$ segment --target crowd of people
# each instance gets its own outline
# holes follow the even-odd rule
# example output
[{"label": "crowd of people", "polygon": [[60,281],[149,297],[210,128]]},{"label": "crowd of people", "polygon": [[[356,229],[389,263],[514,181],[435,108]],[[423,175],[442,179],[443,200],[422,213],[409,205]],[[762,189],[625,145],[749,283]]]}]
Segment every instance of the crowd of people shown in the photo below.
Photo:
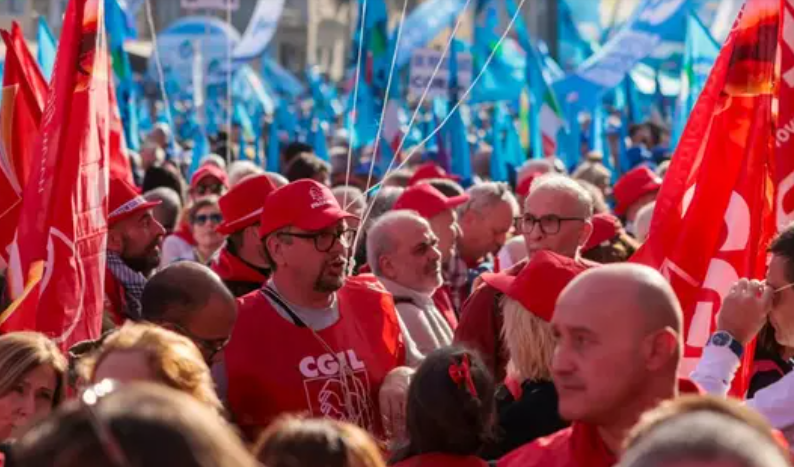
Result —
[{"label": "crowd of people", "polygon": [[[379,181],[378,189],[340,162],[347,152],[334,147],[330,164],[315,156],[310,147],[296,142],[282,150],[283,174],[265,172],[253,163],[208,154],[190,177],[166,155],[168,135],[158,127],[135,165],[135,182],[110,180],[103,330],[100,339],[80,343],[63,352],[43,334],[20,332],[0,336],[0,466],[171,466],[371,467],[486,466],[697,466],[774,467],[790,465],[789,443],[794,441],[794,379],[791,375],[794,335],[794,227],[784,230],[770,246],[771,260],[766,281],[740,279],[725,298],[713,333],[693,374],[682,374],[684,316],[674,291],[659,271],[627,261],[645,240],[666,167],[665,152],[645,149],[646,128],[631,131],[638,142],[634,167],[618,176],[605,167],[602,155],[590,152],[570,174],[555,158],[529,160],[516,170],[513,185],[486,180],[485,174],[463,182],[430,159],[408,164]],[[750,389],[744,401],[725,398],[745,350],[758,335]]]}]

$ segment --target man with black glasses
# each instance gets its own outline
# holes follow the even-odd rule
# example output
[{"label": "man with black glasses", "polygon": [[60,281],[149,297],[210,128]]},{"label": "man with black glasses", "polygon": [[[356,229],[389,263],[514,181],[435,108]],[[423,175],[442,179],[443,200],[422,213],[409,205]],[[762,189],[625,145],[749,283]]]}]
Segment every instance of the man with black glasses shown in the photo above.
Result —
[{"label": "man with black glasses", "polygon": [[[548,174],[537,178],[532,185],[530,193],[525,201],[524,215],[516,219],[516,231],[523,235],[529,258],[500,273],[516,277],[536,252],[546,250],[569,257],[588,265],[593,265],[580,257],[580,249],[587,241],[592,231],[593,202],[590,194],[575,181],[564,175]],[[498,275],[482,275],[483,282],[464,305],[454,341],[463,343],[479,351],[498,381],[503,380],[508,359],[500,334],[502,326],[502,315],[500,307],[501,292],[491,284]],[[544,284],[537,284],[540,289]]]},{"label": "man with black glasses", "polygon": [[[774,339],[782,347],[788,349],[794,347],[794,225],[790,225],[773,240],[769,248],[771,255],[765,281],[741,279],[733,285],[723,301],[717,320],[716,332],[712,334],[703,350],[703,354],[691,378],[710,394],[726,395],[740,364],[747,344],[753,340],[765,324],[769,323],[774,330]],[[790,443],[794,440],[794,373],[790,372],[790,366],[782,365],[778,370],[780,374],[779,379],[768,386],[757,391],[747,404],[766,417],[773,427],[782,431]]]},{"label": "man with black glasses", "polygon": [[400,416],[408,370],[397,369],[404,363],[404,346],[392,298],[374,279],[347,278],[349,254],[356,232],[347,224],[354,216],[342,209],[328,188],[312,180],[299,180],[273,191],[265,201],[259,231],[272,275],[263,288],[239,299],[239,318],[225,355],[228,405],[237,424],[252,439],[278,415],[287,412],[300,412],[319,417],[328,417],[356,424],[377,435],[383,435]]}]

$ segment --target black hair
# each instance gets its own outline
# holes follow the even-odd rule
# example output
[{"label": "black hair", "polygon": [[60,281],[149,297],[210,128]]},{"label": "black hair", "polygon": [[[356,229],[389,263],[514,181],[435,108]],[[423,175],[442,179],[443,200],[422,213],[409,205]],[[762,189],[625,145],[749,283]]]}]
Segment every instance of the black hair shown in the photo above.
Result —
[{"label": "black hair", "polygon": [[197,263],[184,261],[175,263],[159,271],[150,278],[144,287],[141,298],[142,318],[147,321],[158,323],[166,321],[181,324],[185,318],[206,306],[211,297],[225,298],[227,301],[234,302],[235,298],[220,280],[215,280],[215,276],[208,268]]},{"label": "black hair", "polygon": [[769,247],[769,252],[786,260],[785,277],[790,282],[794,282],[794,223],[792,223],[781,232],[772,242]]},{"label": "black hair", "polygon": [[[452,346],[439,349],[429,354],[417,370],[411,382],[407,396],[406,421],[407,445],[397,451],[391,463],[399,462],[414,456],[433,452],[464,456],[477,454],[491,438],[494,409],[494,384],[491,374],[477,353],[462,347]],[[471,379],[476,390],[476,396],[470,392],[465,382],[455,383],[450,374],[450,366],[461,364],[465,357],[469,359]]]},{"label": "black hair", "polygon": [[295,156],[286,168],[284,174],[290,182],[302,179],[312,179],[323,174],[330,174],[332,168],[329,164],[313,154],[304,152]]},{"label": "black hair", "polygon": [[312,153],[314,150],[312,146],[302,142],[294,141],[287,144],[282,151],[282,158],[285,165],[289,164],[296,156],[302,153]]},{"label": "black hair", "polygon": [[178,174],[162,166],[153,166],[147,170],[143,178],[142,188],[143,192],[148,192],[161,187],[170,188],[179,195],[181,201],[184,205],[185,199],[185,195],[184,183]]}]

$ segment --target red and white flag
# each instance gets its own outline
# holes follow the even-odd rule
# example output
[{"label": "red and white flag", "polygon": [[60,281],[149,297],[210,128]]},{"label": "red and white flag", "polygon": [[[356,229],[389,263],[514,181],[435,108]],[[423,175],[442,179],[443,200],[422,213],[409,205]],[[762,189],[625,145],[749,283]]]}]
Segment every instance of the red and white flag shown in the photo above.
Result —
[{"label": "red and white flag", "polygon": [[47,84],[35,60],[26,45],[19,24],[13,23],[12,32],[0,31],[6,47],[6,57],[2,90],[3,96],[0,108],[0,269],[4,269],[8,261],[7,248],[12,241],[19,218],[22,196],[22,191],[27,183],[31,169],[34,145],[38,132],[47,91]]},{"label": "red and white flag", "polygon": [[77,341],[98,337],[102,321],[107,230],[107,194],[110,159],[110,127],[109,60],[105,29],[103,0],[70,0],[66,10],[53,76],[37,142],[30,180],[23,192],[22,210],[10,260],[8,279],[15,301],[0,317],[1,331],[30,329],[45,333],[64,349]]},{"label": "red and white flag", "polygon": [[[748,0],[722,49],[704,89],[690,117],[673,158],[657,200],[649,238],[632,260],[659,269],[670,281],[679,298],[685,314],[685,358],[682,372],[688,375],[694,367],[715,325],[715,317],[732,284],[742,277],[763,279],[766,271],[766,249],[775,232],[773,205],[774,186],[770,164],[774,155],[774,137],[773,102],[776,82],[775,67],[781,0]],[[743,395],[748,383],[750,365],[744,364],[734,383],[734,394]],[[749,348],[744,357],[751,360],[754,351]]]}]

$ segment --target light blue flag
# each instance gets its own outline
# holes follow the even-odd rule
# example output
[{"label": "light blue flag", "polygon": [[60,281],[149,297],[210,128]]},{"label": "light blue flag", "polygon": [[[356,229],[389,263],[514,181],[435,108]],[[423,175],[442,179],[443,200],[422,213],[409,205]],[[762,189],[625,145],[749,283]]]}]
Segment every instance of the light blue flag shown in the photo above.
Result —
[{"label": "light blue flag", "polygon": [[478,0],[475,16],[475,26],[474,43],[471,49],[474,66],[473,72],[476,76],[483,68],[489,56],[493,56],[491,61],[473,90],[470,103],[484,102],[513,101],[518,100],[525,81],[526,57],[519,44],[514,40],[508,37],[497,47],[502,34],[507,26],[511,16],[506,10],[506,6],[502,0]]},{"label": "light blue flag", "polygon": [[311,130],[311,136],[310,143],[312,146],[316,155],[321,159],[325,161],[330,161],[330,158],[327,145],[325,126],[321,118],[316,117],[312,119]]},{"label": "light blue flag", "polygon": [[44,17],[39,15],[37,34],[38,49],[37,50],[37,60],[47,81],[51,80],[52,72],[54,67],[57,48],[57,43]]},{"label": "light blue flag", "polygon": [[234,49],[233,56],[236,60],[250,60],[262,55],[274,35],[283,12],[284,0],[259,0],[249,23],[243,36],[240,41]]},{"label": "light blue flag", "polygon": [[201,159],[205,156],[211,153],[210,145],[205,132],[198,126],[196,126],[194,134],[191,165],[190,164],[188,175],[188,181],[199,168]]},{"label": "light blue flag", "polygon": [[[560,65],[562,69],[569,72],[574,70],[584,62],[592,53],[592,47],[589,42],[582,37],[573,16],[573,14],[567,0],[558,0],[557,30],[558,48],[559,46],[558,55],[560,58]],[[588,5],[600,3],[592,0],[587,0],[584,2]],[[577,4],[577,9],[580,10],[582,5]]]},{"label": "light blue flag", "polygon": [[268,128],[267,151],[266,159],[267,171],[276,173],[280,173],[280,152],[279,129],[278,113],[277,112]]},{"label": "light blue flag", "polygon": [[[374,143],[377,133],[379,120],[371,87],[365,83],[360,82],[358,92],[358,103],[356,107],[356,115],[353,115],[352,109],[353,93],[350,94],[347,107],[347,119],[354,119],[353,131],[350,137],[350,142],[354,150],[361,148]],[[348,123],[344,127],[349,128]]]},{"label": "light blue flag", "polygon": [[413,54],[416,50],[424,47],[442,31],[454,24],[465,5],[465,0],[428,0],[414,8],[405,20],[400,42],[397,48],[398,52],[396,66],[400,68],[408,64]]},{"label": "light blue flag", "polygon": [[262,74],[268,86],[280,95],[295,98],[305,93],[305,86],[293,74],[284,68],[271,58],[267,57],[263,57],[262,62]]},{"label": "light blue flag", "polygon": [[490,162],[490,171],[491,179],[495,181],[508,181],[508,176],[507,165],[510,157],[507,153],[506,140],[506,134],[509,130],[509,116],[506,109],[503,105],[496,105],[494,109],[493,120],[493,125],[491,137],[491,145],[493,149]]},{"label": "light blue flag", "polygon": [[679,0],[641,0],[633,15],[603,47],[579,66],[575,72],[564,79],[554,83],[555,90],[563,101],[575,101],[580,109],[591,109],[600,103],[599,99],[607,92],[619,85],[625,77],[639,62],[648,58],[664,42],[679,35],[684,28],[687,14],[686,2]]},{"label": "light blue flag", "polygon": [[712,37],[707,29],[695,14],[690,13],[687,22],[687,32],[685,46],[685,52],[681,76],[681,92],[676,103],[671,143],[675,146],[683,131],[690,114],[704,87],[720,49],[719,45]]}]

